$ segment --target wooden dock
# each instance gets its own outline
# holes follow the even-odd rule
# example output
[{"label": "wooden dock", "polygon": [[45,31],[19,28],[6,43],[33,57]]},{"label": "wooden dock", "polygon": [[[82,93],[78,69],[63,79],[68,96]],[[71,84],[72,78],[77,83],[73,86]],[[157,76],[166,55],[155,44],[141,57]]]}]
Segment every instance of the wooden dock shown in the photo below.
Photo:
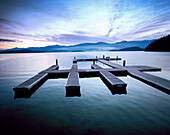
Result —
[{"label": "wooden dock", "polygon": [[79,96],[81,96],[80,90],[79,79],[79,73],[77,72],[78,66],[77,64],[73,64],[70,72],[68,76],[68,78],[66,86],[66,97]]},{"label": "wooden dock", "polygon": [[[110,90],[111,90],[112,94],[126,94],[126,86],[128,85],[114,75],[112,74],[108,71],[99,71],[100,75],[100,77]],[[103,69],[103,68],[96,64],[92,64],[91,67],[94,69]]]},{"label": "wooden dock", "polygon": [[168,94],[170,94],[170,81],[166,79],[161,78],[153,75],[141,72],[142,71],[161,71],[161,69],[159,68],[144,66],[122,66],[118,64],[108,61],[104,60],[99,60],[99,62],[100,62],[114,68],[119,68],[127,70],[129,76],[130,76],[139,80],[156,88],[159,89]]},{"label": "wooden dock", "polygon": [[48,72],[55,70],[58,70],[59,68],[59,66],[58,65],[54,65],[50,67],[45,70],[42,71],[36,75],[22,83],[12,89],[15,91],[15,95],[14,98],[24,97],[28,98],[43,84],[48,78]]},{"label": "wooden dock", "polygon": [[[91,59],[77,59],[76,58],[77,62],[81,62],[92,61],[105,60],[109,59],[107,58],[93,58]],[[110,58],[110,60],[121,60],[121,58],[117,58],[119,57],[115,58]]]},{"label": "wooden dock", "polygon": [[[121,58],[115,57],[117,58],[104,57],[103,55],[103,58],[98,58],[98,57],[90,59],[77,59],[74,56],[72,68],[70,69],[59,70],[58,60],[56,60],[56,65],[54,65],[38,73],[38,74],[22,83],[12,89],[15,91],[15,98],[25,97],[27,98],[31,96],[47,79],[63,78],[67,78],[66,89],[66,97],[79,96],[81,96],[79,80],[79,78],[92,77],[100,77],[110,90],[111,90],[112,94],[126,94],[126,88],[127,84],[115,76],[126,76],[128,75],[139,80],[160,90],[168,94],[170,94],[170,81],[150,74],[144,73],[142,72],[145,71],[161,71],[161,68],[152,67],[146,66],[125,66],[125,61],[122,67],[121,65],[111,62],[109,61],[112,60],[121,60]],[[77,63],[82,61],[84,62],[87,61],[93,61],[93,64],[91,65],[92,69],[78,69],[78,65]],[[113,68],[103,68],[96,64],[95,65],[95,61],[98,61],[111,67]]]},{"label": "wooden dock", "polygon": [[26,81],[22,83],[16,87],[13,88],[15,92],[16,91],[23,90],[21,91],[26,90],[30,90],[31,89],[36,85],[44,80],[47,80],[48,79],[47,75],[48,77],[48,72],[54,70],[58,70],[59,66],[58,65],[54,65],[50,67],[45,70],[42,71],[33,77]]}]

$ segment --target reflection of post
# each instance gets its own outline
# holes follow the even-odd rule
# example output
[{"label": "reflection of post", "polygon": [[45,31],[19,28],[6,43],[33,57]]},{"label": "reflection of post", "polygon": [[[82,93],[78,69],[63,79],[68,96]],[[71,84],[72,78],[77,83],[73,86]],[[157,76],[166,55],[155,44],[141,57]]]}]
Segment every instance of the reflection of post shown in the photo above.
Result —
[{"label": "reflection of post", "polygon": [[95,60],[93,60],[93,64],[95,64]]}]

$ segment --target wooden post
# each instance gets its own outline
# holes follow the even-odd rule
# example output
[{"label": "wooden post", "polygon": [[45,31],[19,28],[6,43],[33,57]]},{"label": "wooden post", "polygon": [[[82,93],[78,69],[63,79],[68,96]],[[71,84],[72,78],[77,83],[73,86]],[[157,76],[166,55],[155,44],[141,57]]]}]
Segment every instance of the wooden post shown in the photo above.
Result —
[{"label": "wooden post", "polygon": [[58,65],[58,59],[56,59],[56,65]]},{"label": "wooden post", "polygon": [[76,59],[76,57],[73,58]]},{"label": "wooden post", "polygon": [[95,64],[95,60],[93,60],[93,64]]},{"label": "wooden post", "polygon": [[103,55],[103,59],[105,59],[105,55]]},{"label": "wooden post", "polygon": [[124,67],[126,65],[126,61],[124,59],[123,64]]},{"label": "wooden post", "polygon": [[97,55],[96,57],[96,61],[98,59]]}]

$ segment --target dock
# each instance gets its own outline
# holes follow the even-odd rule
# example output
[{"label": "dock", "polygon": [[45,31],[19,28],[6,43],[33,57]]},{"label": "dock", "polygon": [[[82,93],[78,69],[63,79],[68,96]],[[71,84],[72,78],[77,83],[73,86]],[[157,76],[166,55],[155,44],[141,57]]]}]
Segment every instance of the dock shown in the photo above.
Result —
[{"label": "dock", "polygon": [[79,79],[79,73],[77,72],[78,66],[77,64],[73,64],[70,72],[68,76],[68,78],[66,86],[66,97],[77,96],[81,96],[80,90]]},{"label": "dock", "polygon": [[[79,82],[79,78],[100,77],[105,84],[110,90],[113,95],[118,94],[126,94],[127,92],[127,83],[124,82],[120,79],[116,77],[119,76],[126,76],[128,75],[145,83],[158,89],[167,94],[170,94],[170,81],[166,79],[155,76],[150,74],[144,73],[145,70],[145,72],[154,71],[161,71],[161,68],[147,66],[143,65],[137,66],[127,66],[125,65],[125,61],[123,61],[123,66],[119,64],[110,61],[117,61],[122,59],[117,56],[116,58],[112,58],[103,56],[103,58],[98,58],[96,55],[96,58],[82,59],[78,59],[74,56],[73,63],[71,69],[61,69],[59,70],[58,60],[56,58],[56,64],[51,66],[48,68],[40,72],[33,77],[13,88],[15,94],[14,98],[29,98],[46,80],[51,79],[62,78],[66,78],[67,82],[65,86],[66,90],[66,97],[73,97],[75,96],[80,97],[81,95],[80,85]],[[78,62],[85,62],[87,61],[92,61],[93,63],[91,66],[92,69],[78,69]],[[101,67],[97,64],[95,64],[96,61],[100,62],[113,68],[103,68]]]},{"label": "dock", "polygon": [[158,89],[159,89],[164,92],[168,94],[170,94],[170,81],[166,79],[164,79],[160,77],[155,76],[150,74],[144,73],[141,71],[161,71],[161,69],[159,68],[144,66],[122,66],[118,64],[108,61],[104,60],[100,60],[98,61],[109,66],[113,68],[120,68],[126,70],[127,70],[129,76],[130,76],[141,81]]},{"label": "dock", "polygon": [[53,70],[58,70],[59,68],[59,66],[58,65],[54,65],[50,67],[45,70],[42,71],[38,73],[38,74],[27,80],[15,87],[12,89],[15,91],[15,95],[14,98],[24,97],[29,98],[43,83],[46,82],[47,78],[48,80],[48,72],[49,72]]},{"label": "dock", "polygon": [[[77,59],[77,62],[82,62],[85,61],[83,62],[90,61],[96,61],[103,60],[107,60],[109,58],[93,58],[91,59]],[[115,58],[110,58],[109,56],[110,60],[120,60],[122,59],[117,57]]]},{"label": "dock", "polygon": [[[126,86],[128,85],[114,75],[108,71],[99,71],[100,75],[100,77],[109,89],[111,90],[112,94],[119,94],[117,93],[122,94],[126,94]],[[91,67],[94,69],[103,69],[103,68],[96,64],[92,64]]]}]

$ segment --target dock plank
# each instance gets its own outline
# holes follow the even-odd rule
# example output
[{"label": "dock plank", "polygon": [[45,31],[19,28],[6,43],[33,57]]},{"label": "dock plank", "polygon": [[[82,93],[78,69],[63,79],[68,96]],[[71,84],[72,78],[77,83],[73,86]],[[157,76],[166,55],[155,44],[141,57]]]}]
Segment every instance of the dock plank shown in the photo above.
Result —
[{"label": "dock plank", "polygon": [[45,79],[45,81],[48,77],[48,74],[46,73],[40,73],[42,74],[38,74],[33,77],[29,79],[17,86],[13,88],[14,91],[27,90],[27,91],[31,89],[36,85],[38,85],[38,83]]},{"label": "dock plank", "polygon": [[[81,62],[90,61],[95,61],[102,60],[106,60],[106,57],[105,59],[101,58],[93,58],[91,59],[77,59],[77,62]],[[121,58],[110,58],[110,60],[121,60]]]},{"label": "dock plank", "polygon": [[23,90],[27,91],[33,88],[34,86],[39,85],[40,82],[48,79],[48,72],[53,71],[55,71],[59,69],[59,66],[57,65],[53,65],[48,68],[40,72],[36,75],[20,84],[12,89],[15,91],[19,91]]},{"label": "dock plank", "polygon": [[116,68],[125,69],[127,70],[129,75],[132,77],[137,79],[149,85],[161,90],[162,91],[168,94],[170,94],[170,80],[164,79],[160,77],[159,77],[149,74],[141,72],[142,71],[159,71],[162,69],[158,68],[151,67],[145,66],[146,67],[142,66],[141,67],[137,66],[136,67],[138,68],[135,68],[135,66],[122,66],[109,61],[104,60],[100,60],[100,62],[105,64],[111,67]]},{"label": "dock plank", "polygon": [[168,94],[170,94],[170,80],[169,80],[159,77],[149,74],[141,72],[137,70],[131,70],[133,69],[129,70],[128,71],[130,76],[139,80],[154,87],[159,89]]},{"label": "dock plank", "polygon": [[124,68],[124,67],[118,64],[105,60],[100,60],[98,61],[109,66],[113,68]]},{"label": "dock plank", "polygon": [[139,71],[161,71],[161,68],[154,67],[146,66],[125,66],[125,68],[129,68],[132,69],[132,68]]},{"label": "dock plank", "polygon": [[78,69],[78,65],[77,64],[73,64],[70,72],[68,76],[68,78],[66,86],[66,96],[68,97],[77,96],[81,96],[80,89],[79,78],[79,74],[76,70]]},{"label": "dock plank", "polygon": [[[126,94],[126,86],[128,85],[121,80],[111,73],[107,71],[99,71],[100,75],[100,76],[103,81],[108,87],[111,91],[113,95],[114,94],[124,94],[122,93]],[[100,66],[96,64],[92,64],[92,65],[91,67],[95,69],[102,69],[102,67],[100,67]]]},{"label": "dock plank", "polygon": [[53,65],[48,68],[38,73],[40,74],[45,72],[46,73],[51,71],[55,71],[59,69],[59,66],[57,65]]}]

